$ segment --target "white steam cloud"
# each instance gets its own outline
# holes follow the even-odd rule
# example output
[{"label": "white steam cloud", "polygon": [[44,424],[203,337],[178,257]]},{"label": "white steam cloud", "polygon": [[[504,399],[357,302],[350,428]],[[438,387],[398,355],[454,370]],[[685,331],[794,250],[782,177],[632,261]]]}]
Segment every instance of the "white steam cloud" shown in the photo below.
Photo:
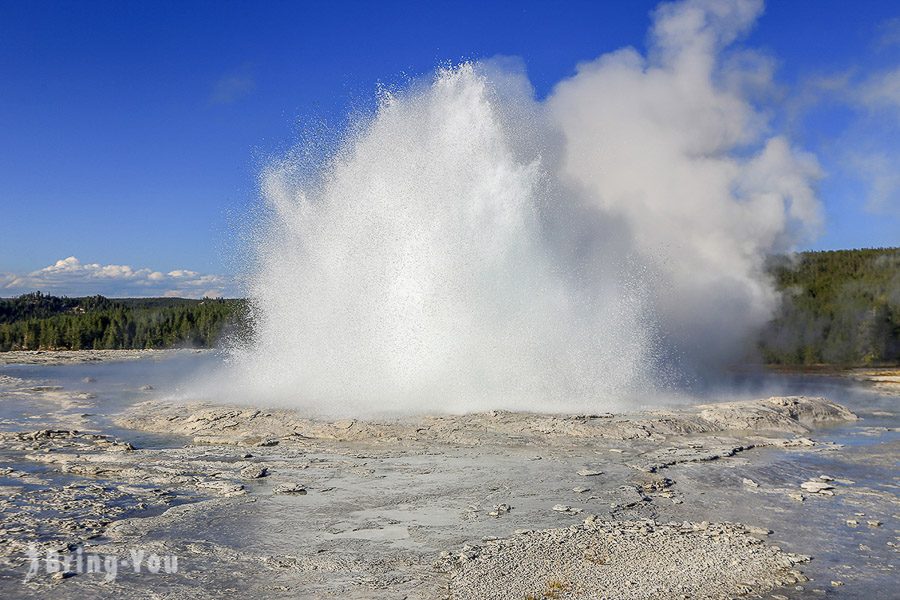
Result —
[{"label": "white steam cloud", "polygon": [[814,158],[793,148],[786,138],[770,132],[760,91],[771,85],[770,70],[759,61],[724,56],[763,10],[758,0],[691,1],[663,5],[655,12],[647,56],[628,47],[582,65],[544,101],[536,101],[525,75],[499,60],[439,70],[434,79],[395,95],[384,93],[376,115],[351,130],[336,153],[311,173],[302,148],[267,168],[261,181],[269,213],[262,232],[251,289],[257,333],[250,347],[235,350],[226,398],[289,404],[319,413],[356,415],[389,412],[508,408],[542,410],[601,409],[642,398],[741,356],[753,331],[768,319],[777,299],[762,267],[766,255],[786,250],[819,227],[819,206],[812,187],[820,172]]},{"label": "white steam cloud", "polygon": [[750,1],[695,1],[660,6],[655,16],[648,59],[627,48],[580,66],[576,76],[559,84],[547,105],[565,138],[562,175],[587,193],[587,200],[602,212],[623,218],[631,234],[631,243],[656,274],[654,304],[671,343],[694,360],[734,359],[747,335],[770,317],[776,297],[762,270],[766,254],[788,250],[792,244],[815,231],[820,223],[820,208],[811,184],[821,175],[814,157],[794,150],[783,136],[769,136],[764,113],[745,98],[742,82],[749,78],[759,87],[759,70],[743,71],[732,63],[730,71],[722,72],[721,52],[750,27],[762,10],[762,2]]}]

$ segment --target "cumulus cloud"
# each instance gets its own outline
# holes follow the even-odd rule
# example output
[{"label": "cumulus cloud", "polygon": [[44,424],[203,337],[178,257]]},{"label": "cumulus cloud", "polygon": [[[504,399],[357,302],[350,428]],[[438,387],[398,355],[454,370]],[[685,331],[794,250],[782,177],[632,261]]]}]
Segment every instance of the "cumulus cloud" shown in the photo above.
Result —
[{"label": "cumulus cloud", "polygon": [[214,297],[234,293],[233,281],[219,275],[205,275],[191,270],[175,270],[167,274],[147,268],[137,268],[127,265],[84,263],[74,256],[69,256],[41,269],[26,274],[0,273],[0,293],[6,297],[38,290],[48,293],[75,296],[100,294],[113,297],[152,297],[159,296],[195,298],[205,296]]}]

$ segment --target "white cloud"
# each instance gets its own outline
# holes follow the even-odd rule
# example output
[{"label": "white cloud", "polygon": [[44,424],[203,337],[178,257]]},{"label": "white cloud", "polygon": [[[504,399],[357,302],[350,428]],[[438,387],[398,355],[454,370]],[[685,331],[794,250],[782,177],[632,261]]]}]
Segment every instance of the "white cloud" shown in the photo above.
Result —
[{"label": "white cloud", "polygon": [[900,162],[900,154],[874,150],[869,152],[862,152],[851,155],[849,164],[857,172],[861,174],[867,188],[867,208],[872,212],[880,214],[895,214],[900,215],[900,171],[897,166]]},{"label": "white cloud", "polygon": [[853,133],[855,139],[847,145],[848,165],[855,170],[867,190],[866,208],[874,213],[900,215],[900,146],[897,142],[900,138],[900,65],[893,68],[870,75],[861,82],[852,97],[860,111]]},{"label": "white cloud", "polygon": [[214,83],[209,99],[209,103],[215,105],[230,104],[252,93],[256,88],[256,82],[252,75],[249,65],[245,64],[240,67],[231,73],[227,74]]},{"label": "white cloud", "polygon": [[[900,162],[900,69],[899,65],[877,70],[858,68],[810,77],[804,80],[790,102],[789,115],[795,123],[818,110],[831,110],[838,108],[846,113],[845,121],[828,145],[835,151],[835,170],[858,182],[865,191],[865,197],[860,199],[866,210],[879,214],[900,215],[900,175],[897,168]],[[900,34],[900,19],[896,24]]]},{"label": "white cloud", "polygon": [[173,270],[168,273],[168,276],[174,278],[184,278],[195,277],[199,274],[197,272],[188,270]]},{"label": "white cloud", "polygon": [[0,273],[0,295],[11,296],[38,290],[51,294],[78,296],[100,294],[113,297],[150,297],[154,296],[187,297],[217,296],[235,292],[234,281],[221,275],[203,274],[185,269],[173,270],[166,274],[147,268],[137,268],[127,265],[84,263],[74,256],[69,256],[41,269],[26,274]]},{"label": "white cloud", "polygon": [[896,17],[885,21],[880,25],[879,30],[880,36],[878,40],[878,44],[881,48],[900,45],[900,17]]},{"label": "white cloud", "polygon": [[873,110],[886,109],[896,113],[896,117],[900,120],[900,66],[874,75],[861,84],[857,97],[860,104]]}]

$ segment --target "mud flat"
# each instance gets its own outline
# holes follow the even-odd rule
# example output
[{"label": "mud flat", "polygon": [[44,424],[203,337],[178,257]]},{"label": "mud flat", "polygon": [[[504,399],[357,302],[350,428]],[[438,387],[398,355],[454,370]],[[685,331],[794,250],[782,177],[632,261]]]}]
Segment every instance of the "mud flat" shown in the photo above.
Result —
[{"label": "mud flat", "polygon": [[[886,427],[873,438],[848,407],[816,396],[777,397],[629,414],[557,415],[506,412],[410,417],[404,419],[320,421],[286,410],[164,402],[143,391],[131,405],[110,413],[102,388],[88,394],[77,385],[60,386],[0,373],[0,397],[20,404],[32,398],[34,415],[8,415],[0,424],[0,597],[109,597],[460,598],[754,598],[860,597],[891,588],[897,545],[897,443]],[[178,558],[178,572],[150,574],[123,565],[113,580],[70,568],[67,576],[41,573],[25,582],[28,543],[42,551],[79,549],[128,560],[134,551]],[[839,443],[836,431],[853,431],[884,442],[862,449]]]}]

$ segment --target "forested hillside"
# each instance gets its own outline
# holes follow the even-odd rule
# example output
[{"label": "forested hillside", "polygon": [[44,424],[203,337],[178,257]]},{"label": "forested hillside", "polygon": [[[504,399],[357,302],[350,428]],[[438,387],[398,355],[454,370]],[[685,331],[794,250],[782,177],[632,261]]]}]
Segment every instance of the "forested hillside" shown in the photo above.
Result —
[{"label": "forested hillside", "polygon": [[0,299],[0,351],[20,349],[136,349],[178,347],[209,347],[215,344],[225,331],[243,332],[246,303],[242,300],[211,299],[195,300],[172,298],[109,299],[102,296],[79,298],[53,297],[36,292],[11,299]]},{"label": "forested hillside", "polygon": [[[773,257],[768,268],[783,296],[781,306],[772,322],[761,334],[759,344],[764,362],[783,365],[871,365],[900,363],[900,248],[801,253],[791,257]],[[218,299],[193,300],[164,298],[132,299],[110,299],[100,296],[80,298],[63,298],[34,293],[11,299],[0,299],[0,351],[16,349],[116,349],[164,348],[176,346],[209,347],[217,343],[225,332],[248,335],[247,301]]]},{"label": "forested hillside", "polygon": [[900,362],[900,248],[805,252],[793,257],[778,257],[771,260],[770,269],[783,296],[783,302],[775,318],[761,337],[763,359],[772,364],[801,365],[827,364],[836,365],[870,365]]}]

